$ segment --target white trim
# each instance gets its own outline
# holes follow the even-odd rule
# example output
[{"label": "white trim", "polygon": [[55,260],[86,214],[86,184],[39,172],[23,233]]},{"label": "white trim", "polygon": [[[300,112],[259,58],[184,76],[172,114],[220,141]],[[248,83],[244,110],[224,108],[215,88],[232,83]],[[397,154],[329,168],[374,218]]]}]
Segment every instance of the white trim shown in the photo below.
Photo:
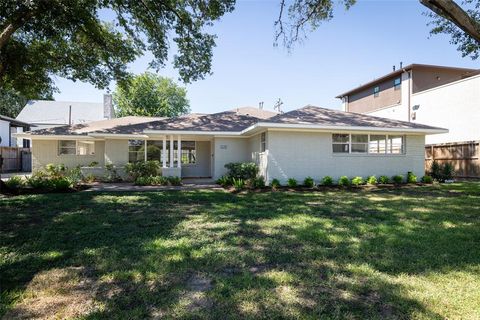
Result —
[{"label": "white trim", "polygon": [[88,136],[93,137],[105,137],[113,139],[123,139],[142,140],[147,139],[150,137],[148,135],[132,134],[104,134],[98,133],[100,134],[94,133],[90,134],[88,134]]},{"label": "white trim", "polygon": [[231,132],[225,131],[200,131],[178,130],[171,130],[173,131],[165,130],[144,130],[143,133],[148,134],[159,134],[164,135],[162,134],[175,135],[181,134],[184,135],[215,135],[215,136],[219,135],[232,136],[230,135],[237,136],[243,134],[244,131]]}]

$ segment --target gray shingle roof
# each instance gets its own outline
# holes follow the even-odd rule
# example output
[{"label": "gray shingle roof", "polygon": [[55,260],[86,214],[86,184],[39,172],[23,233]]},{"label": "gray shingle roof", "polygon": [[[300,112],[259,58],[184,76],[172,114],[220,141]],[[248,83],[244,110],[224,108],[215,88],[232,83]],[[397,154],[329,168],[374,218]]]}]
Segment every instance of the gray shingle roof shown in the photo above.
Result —
[{"label": "gray shingle roof", "polygon": [[361,114],[334,110],[312,106],[306,107],[281,114],[265,119],[230,111],[211,114],[192,114],[171,118],[126,117],[70,126],[64,126],[39,130],[30,132],[34,135],[85,135],[91,133],[102,134],[142,134],[146,130],[171,131],[193,131],[216,132],[240,132],[260,122],[265,125],[272,124],[311,125],[334,127],[352,127],[406,129],[442,129],[425,125],[377,117]]}]

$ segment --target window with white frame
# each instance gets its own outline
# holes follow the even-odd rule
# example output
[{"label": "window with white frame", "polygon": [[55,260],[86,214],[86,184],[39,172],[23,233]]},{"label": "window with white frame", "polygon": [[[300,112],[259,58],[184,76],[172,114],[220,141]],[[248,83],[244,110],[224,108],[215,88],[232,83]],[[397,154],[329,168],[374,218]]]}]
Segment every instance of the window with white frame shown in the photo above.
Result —
[{"label": "window with white frame", "polygon": [[333,153],[366,153],[374,155],[377,154],[405,154],[406,150],[405,145],[405,135],[389,135],[345,134],[332,134],[332,147]]},{"label": "window with white frame", "polygon": [[369,153],[372,154],[384,154],[386,151],[386,135],[370,135],[369,144]]},{"label": "window with white frame", "polygon": [[401,78],[399,77],[400,78],[395,78],[394,81],[394,90],[399,90],[401,87]]},{"label": "window with white frame", "polygon": [[368,151],[368,145],[369,141],[368,138],[368,134],[352,134],[351,137],[351,152],[354,153],[367,153]]},{"label": "window with white frame", "polygon": [[265,152],[266,150],[266,133],[264,132],[265,133],[261,133],[260,146],[261,152]]},{"label": "window with white frame", "polygon": [[130,163],[132,163],[140,161],[145,161],[145,141],[143,140],[129,140],[128,143],[128,158]]},{"label": "window with white frame", "polygon": [[332,137],[332,148],[334,153],[349,153],[350,135],[348,134],[333,134]]},{"label": "window with white frame", "polygon": [[[196,141],[181,141],[181,158],[182,164],[196,164]],[[162,163],[164,154],[163,153],[163,140],[147,140],[147,161],[156,160]],[[170,163],[170,141],[166,141],[166,150],[165,159],[168,167]],[[137,153],[143,152],[143,154],[137,155],[139,156],[135,158],[135,154],[131,155],[132,159],[137,159],[139,159],[135,161],[142,161],[144,160],[144,149],[142,147],[138,148],[141,151],[136,151],[132,150],[132,153],[138,152]],[[173,154],[174,158],[174,164],[178,163],[178,142],[174,140],[174,150]],[[136,150],[137,148],[131,148]]]},{"label": "window with white frame", "polygon": [[95,155],[95,142],[88,140],[58,140],[58,155]]}]

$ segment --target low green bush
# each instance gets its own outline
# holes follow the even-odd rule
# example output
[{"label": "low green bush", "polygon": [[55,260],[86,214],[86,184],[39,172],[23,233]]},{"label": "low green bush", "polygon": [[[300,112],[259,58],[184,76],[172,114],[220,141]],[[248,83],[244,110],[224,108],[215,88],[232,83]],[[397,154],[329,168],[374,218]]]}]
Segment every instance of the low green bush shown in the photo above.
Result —
[{"label": "low green bush", "polygon": [[369,178],[368,176],[367,183],[371,185],[376,185],[377,183],[378,182],[376,177],[374,176],[370,176]]},{"label": "low green bush", "polygon": [[364,183],[364,181],[362,177],[358,176],[353,178],[352,177],[351,183],[356,186],[363,185]]},{"label": "low green bush", "polygon": [[135,181],[139,177],[144,177],[157,176],[159,168],[160,170],[160,165],[159,161],[152,160],[150,161],[142,161],[131,163],[127,163],[125,166],[125,171],[131,180]]},{"label": "low green bush", "polygon": [[23,187],[25,183],[21,176],[11,176],[6,182],[5,180],[5,185],[10,189],[17,189]]},{"label": "low green bush", "polygon": [[83,182],[88,183],[92,183],[96,181],[96,177],[92,174],[89,174],[83,177]]},{"label": "low green bush", "polygon": [[394,184],[398,184],[396,185],[403,183],[404,179],[403,175],[395,175],[392,178],[392,182],[393,180]]},{"label": "low green bush", "polygon": [[297,187],[298,183],[296,179],[292,178],[289,178],[287,182],[288,187],[292,188]]},{"label": "low green bush", "polygon": [[170,185],[175,186],[180,186],[182,184],[181,179],[180,177],[169,176],[168,178],[167,176],[167,180]]},{"label": "low green bush", "polygon": [[388,184],[389,182],[390,181],[388,176],[383,175],[381,176],[380,176],[378,180],[379,184]]},{"label": "low green bush", "polygon": [[422,177],[421,180],[424,183],[428,184],[432,184],[433,182],[433,178],[431,176],[427,175],[426,175]]},{"label": "low green bush", "polygon": [[238,162],[234,163],[229,163],[225,165],[225,167],[228,171],[227,175],[232,178],[245,180],[252,179],[256,177],[259,171],[258,167],[255,163],[251,162]]},{"label": "low green bush", "polygon": [[433,161],[429,173],[431,177],[435,180],[442,182],[453,179],[454,175],[455,174],[453,165],[450,163],[440,164],[436,161]]},{"label": "low green bush", "polygon": [[339,180],[338,179],[338,184],[341,186],[349,186],[350,184],[350,179],[346,176],[341,176]]},{"label": "low green bush", "polygon": [[271,180],[270,186],[274,189],[276,189],[280,187],[281,185],[280,181],[277,179],[275,178]]},{"label": "low green bush", "polygon": [[303,182],[303,185],[308,188],[313,188],[315,185],[314,179],[310,177],[306,177]]},{"label": "low green bush", "polygon": [[251,186],[256,189],[263,188],[265,187],[265,180],[263,176],[259,176],[257,177],[252,179],[251,182]]},{"label": "low green bush", "polygon": [[118,175],[117,168],[112,164],[106,164],[105,166],[105,170],[104,175],[102,180],[105,182],[118,182],[122,181],[122,179],[119,174]]},{"label": "low green bush", "polygon": [[94,167],[98,166],[99,163],[97,161],[93,161],[87,166],[90,167]]},{"label": "low green bush", "polygon": [[244,189],[245,187],[245,180],[244,180],[240,178],[233,178],[233,185],[235,189],[235,190],[239,191]]},{"label": "low green bush", "polygon": [[407,183],[413,184],[417,182],[417,176],[410,171],[407,174]]},{"label": "low green bush", "polygon": [[165,186],[170,184],[169,179],[166,177],[160,176],[156,175],[158,176],[146,176],[148,177],[141,176],[137,177],[137,178],[134,182],[135,185],[145,186],[148,185],[160,185]]},{"label": "low green bush", "polygon": [[448,180],[452,180],[455,174],[453,165],[450,163],[445,163],[442,168],[442,181]]},{"label": "low green bush", "polygon": [[333,185],[334,182],[333,181],[332,177],[328,176],[325,176],[322,180],[322,185],[329,186]]},{"label": "low green bush", "polygon": [[54,177],[56,178],[51,178],[49,181],[49,187],[51,190],[58,191],[66,191],[72,188],[73,186],[73,182],[67,177]]},{"label": "low green bush", "polygon": [[225,175],[217,179],[216,183],[220,185],[225,188],[226,187],[231,186],[233,183],[232,178],[228,176]]}]

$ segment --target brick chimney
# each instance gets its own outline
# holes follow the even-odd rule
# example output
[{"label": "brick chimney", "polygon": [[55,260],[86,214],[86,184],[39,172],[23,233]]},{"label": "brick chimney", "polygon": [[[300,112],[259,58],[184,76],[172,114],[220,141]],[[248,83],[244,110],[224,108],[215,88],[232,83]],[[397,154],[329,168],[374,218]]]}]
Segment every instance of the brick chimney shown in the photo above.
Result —
[{"label": "brick chimney", "polygon": [[110,119],[115,118],[115,114],[112,101],[112,95],[110,94],[104,94],[103,98],[103,102],[104,118],[106,119]]}]

